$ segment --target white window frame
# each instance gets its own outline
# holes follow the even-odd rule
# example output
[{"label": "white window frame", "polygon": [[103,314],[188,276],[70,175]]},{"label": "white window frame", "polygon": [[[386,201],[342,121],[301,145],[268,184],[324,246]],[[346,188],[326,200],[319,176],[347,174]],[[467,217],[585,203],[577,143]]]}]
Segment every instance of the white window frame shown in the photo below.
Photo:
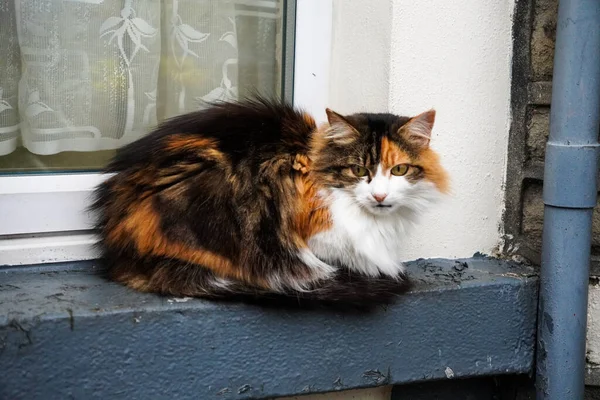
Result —
[{"label": "white window frame", "polygon": [[[55,174],[8,176],[0,177],[0,265],[25,265],[93,259],[99,257],[92,246],[98,241],[91,229],[92,217],[86,212],[92,190],[108,176],[98,173],[74,174]],[[294,73],[294,104],[313,114],[318,122],[324,121],[329,91],[329,71],[332,31],[332,0],[296,0]]]}]

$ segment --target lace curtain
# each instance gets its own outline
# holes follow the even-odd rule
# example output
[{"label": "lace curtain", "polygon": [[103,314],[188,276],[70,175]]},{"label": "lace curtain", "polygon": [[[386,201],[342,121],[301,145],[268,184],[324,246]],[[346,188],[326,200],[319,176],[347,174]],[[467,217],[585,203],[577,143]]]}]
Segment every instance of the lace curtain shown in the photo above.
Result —
[{"label": "lace curtain", "polygon": [[280,94],[281,3],[277,0],[0,0],[0,155],[8,154],[21,144],[30,152],[41,155],[54,154],[64,151],[90,151],[114,149],[137,139],[158,122],[166,118],[202,107],[204,101],[235,99],[245,90],[255,90],[269,94]]}]

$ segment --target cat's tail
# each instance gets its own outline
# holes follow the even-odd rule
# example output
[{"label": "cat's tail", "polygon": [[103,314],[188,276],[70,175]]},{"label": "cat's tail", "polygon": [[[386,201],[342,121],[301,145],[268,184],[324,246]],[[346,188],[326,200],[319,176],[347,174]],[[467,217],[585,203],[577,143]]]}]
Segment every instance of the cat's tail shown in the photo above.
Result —
[{"label": "cat's tail", "polygon": [[110,278],[137,290],[179,297],[197,297],[225,301],[232,301],[258,304],[264,307],[311,309],[324,308],[345,311],[369,311],[381,306],[393,303],[399,295],[409,290],[412,285],[404,273],[395,278],[383,276],[369,277],[341,268],[331,277],[317,281],[308,287],[297,289],[288,287],[277,290],[258,287],[239,281],[217,276],[210,270],[197,265],[185,263],[173,259],[159,258],[139,259],[122,256],[112,259],[105,255],[104,260],[108,267]]},{"label": "cat's tail", "polygon": [[410,290],[412,284],[406,275],[400,275],[394,278],[384,276],[376,277],[369,277],[346,270],[340,270],[333,278],[322,281],[305,290],[288,289],[280,292],[276,292],[260,289],[237,282],[229,281],[229,286],[216,287],[208,297],[229,301],[241,301],[268,307],[309,309],[322,308],[351,311],[370,311],[379,307],[391,304],[402,294]]}]

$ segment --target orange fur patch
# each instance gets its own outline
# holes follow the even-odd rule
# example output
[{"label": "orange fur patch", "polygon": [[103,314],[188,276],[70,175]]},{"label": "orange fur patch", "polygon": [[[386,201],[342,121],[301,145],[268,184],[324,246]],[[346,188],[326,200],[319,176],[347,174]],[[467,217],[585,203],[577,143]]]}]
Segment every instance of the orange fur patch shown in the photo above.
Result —
[{"label": "orange fur patch", "polygon": [[325,203],[318,195],[318,187],[309,175],[298,175],[295,179],[295,183],[298,195],[297,212],[295,215],[294,227],[304,241],[318,233],[330,229],[332,224],[329,209]]},{"label": "orange fur patch", "polygon": [[109,230],[107,241],[120,244],[130,240],[136,245],[138,252],[142,255],[169,257],[200,265],[211,270],[219,276],[232,278],[263,286],[265,282],[258,282],[245,274],[230,259],[200,248],[194,248],[187,244],[173,241],[164,236],[160,228],[160,218],[152,206],[151,199],[146,199],[130,208],[129,215],[117,224],[113,229]]},{"label": "orange fur patch", "polygon": [[426,179],[434,183],[440,192],[444,193],[448,193],[449,189],[449,179],[447,173],[440,163],[438,154],[429,148],[422,150],[419,154],[417,159],[411,159],[408,154],[391,141],[384,137],[381,146],[381,160],[384,171],[388,176],[390,169],[396,165],[406,163],[418,166],[422,168]]},{"label": "orange fur patch", "polygon": [[310,165],[310,161],[306,155],[298,154],[295,157],[292,167],[294,169],[301,172],[303,174],[307,174],[309,170]]},{"label": "orange fur patch", "polygon": [[182,135],[173,135],[169,137],[165,144],[165,149],[169,151],[191,150],[195,151],[199,151],[203,150],[207,148],[216,148],[216,141],[212,139],[189,135],[180,134]]},{"label": "orange fur patch", "polygon": [[389,175],[389,170],[395,166],[399,164],[406,163],[410,163],[411,160],[407,153],[402,150],[402,149],[387,138],[383,137],[381,145],[381,159],[382,167],[386,176]]},{"label": "orange fur patch", "polygon": [[440,192],[445,193],[449,193],[449,178],[447,173],[440,163],[439,156],[437,153],[429,148],[427,148],[420,153],[418,158],[414,164],[423,168],[425,178],[434,183]]},{"label": "orange fur patch", "polygon": [[[205,159],[218,162],[225,166],[227,165],[228,157],[221,151],[217,148],[218,142],[214,139],[182,134],[178,135],[174,135],[168,138],[165,144],[165,148],[169,151],[174,153],[181,152],[191,152]],[[192,163],[185,167],[180,164],[176,167],[179,168],[186,168],[190,170],[198,167],[197,163]]]},{"label": "orange fur patch", "polygon": [[314,131],[310,139],[311,156],[314,160],[314,155],[318,154],[327,146],[328,142],[325,137],[328,127],[326,124],[322,124],[318,129]]},{"label": "orange fur patch", "polygon": [[302,116],[303,119],[306,124],[310,126],[316,126],[316,123],[314,119],[311,115],[307,113],[303,113]]}]

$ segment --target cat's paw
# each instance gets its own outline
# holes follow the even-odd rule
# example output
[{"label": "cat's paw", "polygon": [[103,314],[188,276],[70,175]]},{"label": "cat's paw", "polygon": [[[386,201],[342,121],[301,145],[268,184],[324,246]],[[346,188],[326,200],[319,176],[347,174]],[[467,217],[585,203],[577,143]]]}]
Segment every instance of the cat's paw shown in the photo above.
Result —
[{"label": "cat's paw", "polygon": [[405,264],[401,262],[397,262],[399,263],[396,263],[396,267],[397,273],[402,274],[402,275],[405,274],[406,270]]},{"label": "cat's paw", "polygon": [[400,262],[390,261],[388,262],[368,263],[365,268],[367,275],[376,276],[382,275],[397,279],[400,279],[404,275],[406,270],[404,264]]},{"label": "cat's paw", "polygon": [[333,276],[336,272],[337,268],[326,263],[319,259],[312,251],[307,248],[299,250],[299,256],[302,261],[309,267],[316,280],[327,279]]},{"label": "cat's paw", "polygon": [[268,277],[268,282],[272,290],[279,292],[286,292],[289,288],[299,292],[304,292],[312,290],[317,283],[326,280],[333,279],[338,269],[338,268],[330,265],[317,258],[307,247],[298,251],[298,256],[303,265],[297,267],[302,269],[301,273],[295,272],[279,272]]},{"label": "cat's paw", "polygon": [[403,281],[407,280],[407,274],[405,264],[401,262],[398,262],[396,266],[396,274],[392,277],[399,281]]}]

